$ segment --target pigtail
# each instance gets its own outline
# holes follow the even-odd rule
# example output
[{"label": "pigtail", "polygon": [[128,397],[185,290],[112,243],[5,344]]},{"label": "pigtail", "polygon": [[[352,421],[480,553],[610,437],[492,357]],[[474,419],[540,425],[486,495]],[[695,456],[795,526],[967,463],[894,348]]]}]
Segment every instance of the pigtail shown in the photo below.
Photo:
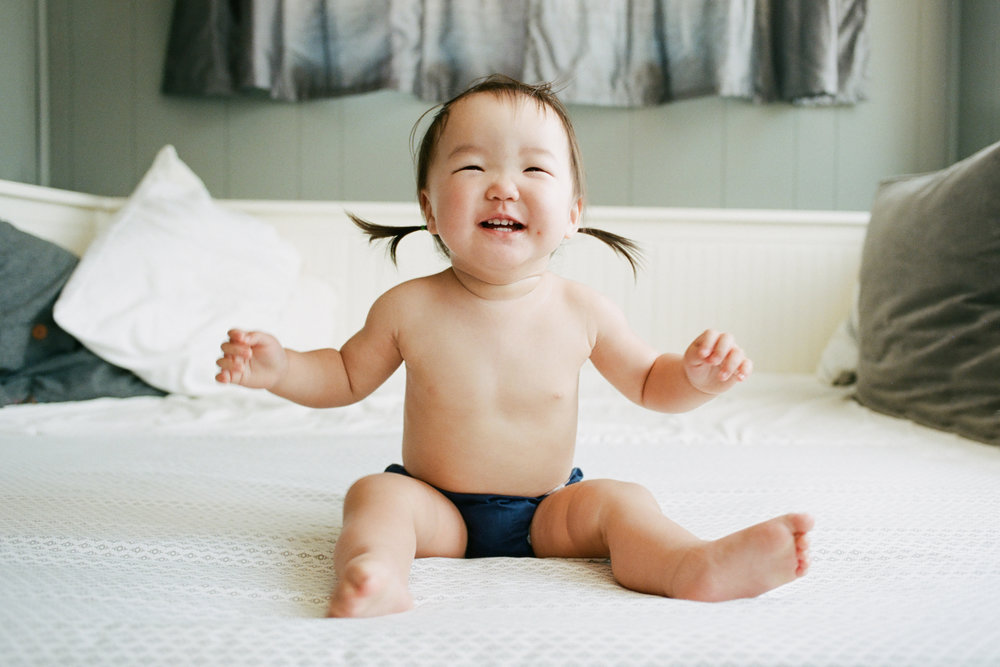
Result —
[{"label": "pigtail", "polygon": [[[387,253],[393,264],[398,266],[397,257],[397,247],[404,237],[411,233],[427,230],[426,225],[417,225],[399,226],[381,225],[367,221],[347,211],[348,216],[353,223],[367,235],[370,244],[387,239],[391,239],[388,244]],[[437,247],[444,257],[449,257],[449,251],[437,235],[433,236]]]},{"label": "pigtail", "polygon": [[390,239],[387,249],[387,253],[395,266],[397,263],[397,248],[402,239],[409,234],[426,229],[426,226],[393,226],[376,224],[363,219],[347,211],[347,214],[351,221],[367,235],[369,243],[373,244],[379,241]]},{"label": "pigtail", "polygon": [[630,264],[635,277],[638,278],[638,271],[642,264],[644,259],[640,246],[631,239],[609,232],[600,229],[589,227],[581,227],[578,232],[589,235],[601,241],[607,245]]}]

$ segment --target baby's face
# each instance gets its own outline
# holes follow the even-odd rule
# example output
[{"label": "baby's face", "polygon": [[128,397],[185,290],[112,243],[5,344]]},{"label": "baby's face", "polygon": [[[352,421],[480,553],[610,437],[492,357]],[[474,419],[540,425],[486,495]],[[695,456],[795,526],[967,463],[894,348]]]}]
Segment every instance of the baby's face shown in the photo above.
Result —
[{"label": "baby's face", "polygon": [[454,104],[430,163],[426,187],[421,193],[421,203],[430,233],[438,234],[451,252],[453,266],[467,270],[478,268],[491,271],[535,272],[546,269],[549,255],[578,229],[582,204],[576,193],[567,134],[556,113],[530,99],[478,93]]}]

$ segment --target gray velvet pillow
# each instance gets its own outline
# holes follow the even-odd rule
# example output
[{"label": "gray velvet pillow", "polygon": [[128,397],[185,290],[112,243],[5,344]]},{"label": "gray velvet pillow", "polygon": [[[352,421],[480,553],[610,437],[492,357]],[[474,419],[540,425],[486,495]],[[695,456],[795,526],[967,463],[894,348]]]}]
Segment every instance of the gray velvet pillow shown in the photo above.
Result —
[{"label": "gray velvet pillow", "polygon": [[52,316],[53,304],[77,263],[77,258],[62,248],[18,229],[0,219],[0,407],[11,403],[79,400],[107,396],[163,395],[131,373],[108,363],[93,354],[55,323]]},{"label": "gray velvet pillow", "polygon": [[930,174],[910,176],[883,183],[876,196],[863,253],[860,281],[858,330],[860,346],[856,399],[872,409],[991,444],[1000,444],[1000,142],[947,169]]}]

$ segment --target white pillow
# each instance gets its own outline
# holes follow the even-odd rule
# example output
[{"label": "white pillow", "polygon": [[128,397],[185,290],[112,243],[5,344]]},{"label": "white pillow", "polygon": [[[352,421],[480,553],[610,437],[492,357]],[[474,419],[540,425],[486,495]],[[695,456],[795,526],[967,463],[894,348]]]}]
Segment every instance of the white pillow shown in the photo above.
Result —
[{"label": "white pillow", "polygon": [[339,295],[329,283],[315,276],[303,274],[299,278],[292,296],[283,311],[280,320],[276,328],[266,330],[276,335],[284,347],[299,350],[309,350],[343,345],[346,336],[338,330],[337,306],[339,302]]},{"label": "white pillow", "polygon": [[284,307],[291,302],[301,264],[298,253],[266,223],[215,204],[201,180],[178,158],[173,146],[165,146],[125,205],[90,245],[53,308],[56,322],[95,353],[111,363],[129,369],[152,385],[168,392],[199,396],[227,390],[214,381],[219,348],[229,327],[242,327],[274,331],[280,329]]}]

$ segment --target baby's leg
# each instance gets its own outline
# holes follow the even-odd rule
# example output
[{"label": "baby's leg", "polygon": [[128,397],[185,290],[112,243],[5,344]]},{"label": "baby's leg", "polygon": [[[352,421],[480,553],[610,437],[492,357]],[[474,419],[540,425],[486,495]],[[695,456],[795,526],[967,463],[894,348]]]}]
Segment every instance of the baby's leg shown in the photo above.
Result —
[{"label": "baby's leg", "polygon": [[413,607],[408,587],[409,573],[414,557],[438,556],[459,557],[464,555],[466,536],[464,523],[456,507],[434,488],[418,480],[396,473],[382,473],[362,478],[353,485],[345,498],[343,528],[335,548],[334,563],[337,579],[328,610],[328,615],[342,617],[375,616],[405,611]]},{"label": "baby's leg", "polygon": [[701,540],[662,514],[653,496],[641,486],[609,480],[594,480],[565,487],[542,502],[532,525],[532,543],[538,556],[589,557],[610,557],[614,576],[622,585],[634,590],[685,599],[712,601],[755,596],[802,576],[808,568],[807,534],[813,523],[808,515],[794,514],[778,517],[714,541]]}]

